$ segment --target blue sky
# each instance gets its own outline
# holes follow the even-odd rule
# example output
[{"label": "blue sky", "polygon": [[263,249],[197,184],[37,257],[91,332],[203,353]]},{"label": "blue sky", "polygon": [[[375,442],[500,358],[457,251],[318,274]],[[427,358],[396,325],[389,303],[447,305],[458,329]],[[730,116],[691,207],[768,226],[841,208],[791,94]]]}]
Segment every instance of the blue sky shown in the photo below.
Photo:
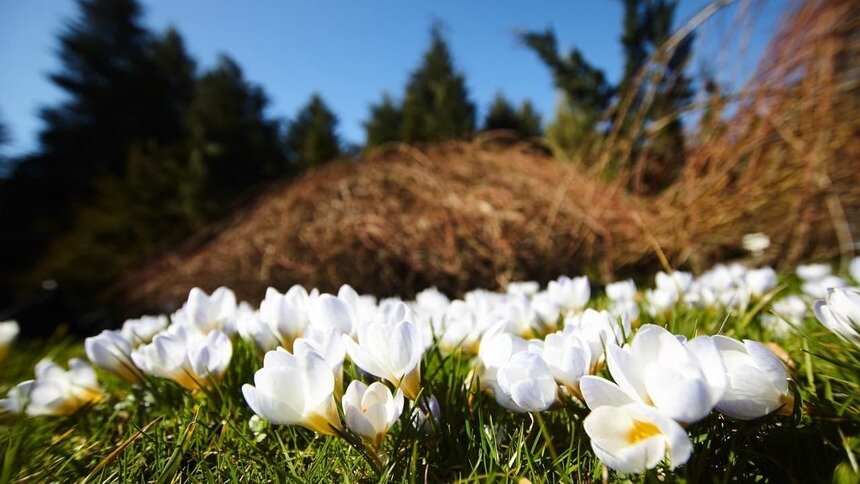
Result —
[{"label": "blue sky", "polygon": [[[516,31],[554,27],[564,49],[577,45],[591,62],[604,69],[611,80],[617,80],[623,67],[619,41],[622,10],[619,0],[531,1],[444,1],[344,0],[330,1],[144,0],[147,24],[157,32],[173,24],[183,35],[189,49],[202,67],[212,66],[219,53],[227,53],[239,62],[248,78],[263,86],[271,98],[270,115],[289,119],[314,91],[320,93],[340,118],[340,132],[348,141],[361,142],[365,138],[361,123],[366,118],[369,104],[378,100],[384,90],[399,96],[411,70],[415,67],[428,43],[428,29],[434,19],[442,19],[458,66],[466,74],[468,87],[482,114],[497,91],[502,91],[514,102],[529,97],[548,120],[555,104],[555,95],[548,71],[531,52],[516,44]],[[63,95],[45,76],[59,67],[55,54],[57,33],[77,9],[72,0],[0,0],[0,115],[11,131],[13,141],[4,151],[12,156],[36,149],[36,134],[41,126],[37,108],[60,101]],[[744,1],[718,15],[700,30],[694,68],[708,61],[724,81],[738,83],[752,71],[788,0]],[[682,0],[676,21],[685,21],[709,0]],[[754,12],[739,25],[737,11],[747,6]]]}]

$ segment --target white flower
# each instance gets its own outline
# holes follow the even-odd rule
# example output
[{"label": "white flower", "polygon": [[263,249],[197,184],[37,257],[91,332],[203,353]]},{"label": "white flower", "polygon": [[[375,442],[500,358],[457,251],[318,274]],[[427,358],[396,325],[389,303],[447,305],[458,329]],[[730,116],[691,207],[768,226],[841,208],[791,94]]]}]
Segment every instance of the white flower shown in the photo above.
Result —
[{"label": "white flower", "polygon": [[342,399],[342,407],[347,427],[360,436],[374,448],[378,448],[391,427],[396,423],[402,412],[404,403],[403,394],[399,389],[394,396],[389,389],[383,383],[377,382],[373,383],[369,386],[358,380],[354,380],[349,385]]},{"label": "white flower", "polygon": [[628,301],[634,300],[636,296],[636,287],[635,282],[631,279],[607,284],[606,289],[606,294],[608,299],[613,302]]},{"label": "white flower", "polygon": [[505,394],[498,388],[497,375],[498,370],[508,362],[514,354],[527,350],[528,343],[521,337],[508,333],[492,333],[484,336],[481,340],[478,355],[479,364],[474,375],[478,378],[481,389],[493,396],[499,404],[507,408],[513,404]]},{"label": "white flower", "polygon": [[687,461],[692,451],[692,444],[686,433],[680,425],[654,408],[640,403],[630,403],[617,406],[602,406],[594,409],[584,420],[584,429],[591,439],[592,447],[596,455],[606,466],[617,471],[628,473],[640,473],[652,468],[668,457],[670,470]]},{"label": "white flower", "polygon": [[676,289],[666,288],[659,288],[646,290],[645,294],[645,298],[647,302],[648,310],[651,315],[655,316],[666,312],[676,305],[679,299],[678,293]]},{"label": "white flower", "polygon": [[281,342],[271,328],[261,317],[258,311],[253,310],[247,303],[243,302],[239,305],[235,318],[235,327],[241,338],[245,340],[254,342],[257,347],[265,352],[276,348]]},{"label": "white flower", "polygon": [[11,390],[5,399],[0,401],[0,407],[9,412],[19,414],[24,412],[32,416],[43,415],[58,416],[71,415],[84,406],[101,399],[102,392],[95,373],[90,365],[78,358],[69,359],[69,370],[65,370],[48,359],[38,362],[35,368],[36,379],[23,382]]},{"label": "white flower", "polygon": [[590,297],[590,285],[587,277],[583,276],[572,279],[566,276],[561,276],[557,280],[549,282],[547,292],[550,298],[557,304],[565,310],[570,311],[577,311],[583,309],[588,304]]},{"label": "white flower", "polygon": [[155,376],[172,380],[187,389],[194,390],[209,386],[210,382],[219,380],[226,370],[232,356],[232,346],[229,339],[223,332],[215,330],[206,335],[198,332],[191,327],[174,325],[164,332],[154,337],[152,342],[138,348],[131,353],[132,361],[144,372]]},{"label": "white flower", "polygon": [[562,309],[546,292],[539,292],[532,297],[531,302],[531,308],[538,316],[544,328],[548,330],[554,330],[558,325]]},{"label": "white flower", "polygon": [[433,314],[439,311],[444,311],[450,303],[449,298],[435,287],[430,287],[416,294],[415,301],[418,307],[427,312]]},{"label": "white flower", "polygon": [[748,234],[745,234],[742,239],[742,245],[746,250],[755,254],[761,253],[769,247],[771,243],[770,237],[766,234],[762,233],[752,233]]},{"label": "white flower", "polygon": [[143,316],[139,318],[126,320],[123,324],[120,332],[122,336],[132,347],[136,347],[142,344],[149,343],[156,334],[162,331],[167,327],[169,320],[166,315],[159,315],[155,316]]},{"label": "white flower", "polygon": [[771,310],[773,314],[766,314],[762,315],[761,320],[762,326],[771,331],[778,337],[782,338],[788,335],[791,331],[793,327],[797,327],[801,325],[808,311],[807,305],[801,297],[794,295],[790,295],[773,303]]},{"label": "white flower", "polygon": [[581,398],[579,383],[580,379],[591,372],[593,368],[591,351],[589,345],[573,332],[566,333],[554,333],[546,336],[542,351],[542,357],[549,367],[555,380],[560,384],[565,386],[575,397]]},{"label": "white flower", "polygon": [[141,373],[131,359],[132,348],[130,343],[125,339],[119,331],[106,330],[98,335],[85,339],[85,349],[88,359],[97,366],[114,374],[131,383],[142,383]]},{"label": "white flower", "polygon": [[270,331],[286,349],[292,350],[293,341],[303,335],[309,323],[308,304],[308,296],[304,288],[299,285],[295,285],[287,293],[282,294],[273,288],[268,287],[264,300],[260,303],[259,317],[268,327]]},{"label": "white flower", "polygon": [[461,350],[467,353],[477,353],[482,333],[482,329],[477,320],[476,316],[465,302],[459,300],[453,302],[447,309],[441,320],[441,328],[437,329],[440,349],[446,352]]},{"label": "white flower", "polygon": [[517,282],[512,282],[508,283],[506,290],[508,294],[524,294],[528,296],[533,296],[539,292],[540,288],[540,284],[536,281],[521,281]]},{"label": "white flower", "polygon": [[850,289],[840,288],[830,288],[827,293],[826,300],[819,300],[815,302],[813,307],[817,319],[826,327],[835,334],[855,344],[860,346],[860,294]]},{"label": "white flower", "polygon": [[815,281],[820,280],[832,274],[832,269],[830,265],[825,263],[814,263],[816,264],[801,265],[797,266],[796,273],[799,278],[804,281]]},{"label": "white flower", "polygon": [[496,376],[498,388],[507,398],[499,402],[508,409],[515,412],[540,412],[546,410],[557,400],[558,386],[549,367],[539,354],[531,351],[521,351],[516,353],[498,369]]},{"label": "white flower", "polygon": [[690,272],[676,271],[668,273],[660,271],[655,275],[655,282],[658,289],[667,290],[672,290],[676,292],[676,294],[683,295],[691,286],[693,282],[693,276]]},{"label": "white flower", "polygon": [[752,296],[761,297],[776,287],[777,281],[777,275],[773,268],[769,267],[763,267],[761,268],[747,271],[745,275],[745,281],[747,288]]},{"label": "white flower", "polygon": [[630,322],[638,320],[640,315],[640,309],[635,300],[627,300],[625,301],[618,301],[611,304],[609,310],[612,317],[623,322],[624,326],[630,326]]},{"label": "white flower", "polygon": [[235,293],[226,287],[219,287],[210,296],[198,287],[191,289],[188,299],[182,309],[180,324],[189,324],[204,334],[214,331],[223,331],[229,334],[236,329],[231,326],[237,307]]},{"label": "white flower", "polygon": [[333,394],[335,381],[331,368],[321,356],[312,351],[307,352],[301,357],[295,356],[281,349],[265,353],[263,367],[254,374],[254,385],[244,384],[242,390],[246,402],[257,415],[274,424],[281,425],[299,425],[325,435],[335,435],[335,430],[342,429]]},{"label": "white flower", "polygon": [[339,289],[337,297],[348,304],[352,309],[356,317],[358,322],[365,322],[371,320],[376,313],[377,309],[377,301],[375,296],[369,295],[359,295],[349,284],[345,284]]},{"label": "white flower", "polygon": [[3,322],[0,322],[0,362],[4,359],[8,351],[8,349],[17,337],[20,331],[20,327],[16,321],[7,321]]},{"label": "white flower", "polygon": [[35,380],[26,380],[11,388],[4,399],[0,399],[0,410],[11,414],[18,415],[23,414],[26,410],[27,405],[30,399],[30,395],[35,384]]},{"label": "white flower", "polygon": [[811,280],[802,284],[801,288],[804,293],[816,299],[822,299],[826,297],[829,289],[846,287],[848,285],[846,281],[836,276],[829,275],[819,279]]},{"label": "white flower", "polygon": [[853,258],[849,266],[849,272],[852,278],[856,283],[860,283],[860,256]]},{"label": "white flower", "polygon": [[726,370],[726,389],[715,409],[730,417],[747,420],[758,418],[777,410],[782,414],[790,414],[793,410],[793,396],[788,389],[788,378],[784,363],[762,344],[749,340],[739,341],[725,336],[718,335],[711,337],[719,351]]},{"label": "white flower", "polygon": [[358,328],[357,315],[354,308],[339,298],[329,294],[322,294],[317,297],[310,298],[308,304],[308,316],[310,325],[321,329],[330,328],[335,329],[345,335],[353,335]]},{"label": "white flower", "polygon": [[420,365],[425,348],[418,329],[415,324],[408,321],[393,323],[389,321],[375,321],[358,326],[357,342],[344,334],[343,341],[350,358],[361,370],[388,381],[402,390],[409,399],[415,399],[420,389]]},{"label": "white flower", "polygon": [[592,362],[592,371],[596,371],[597,364],[603,359],[605,346],[617,346],[623,344],[632,332],[629,320],[618,320],[605,310],[597,311],[589,308],[580,314],[568,316],[565,320],[564,334],[574,334],[589,345]]},{"label": "white flower", "polygon": [[302,358],[307,352],[314,352],[323,358],[330,367],[335,377],[335,395],[339,397],[343,391],[343,373],[342,366],[346,356],[346,352],[341,333],[333,328],[324,329],[312,328],[308,328],[304,336],[295,340],[293,349],[293,353],[297,357]]},{"label": "white flower", "polygon": [[661,327],[654,325],[644,325],[636,334],[629,348],[607,347],[607,363],[614,383],[599,377],[585,376],[580,380],[580,389],[589,407],[593,409],[606,405],[636,402],[654,406],[670,418],[683,423],[693,423],[708,415],[720,399],[726,387],[726,373],[714,342],[705,337],[695,338],[685,345],[677,337]]}]

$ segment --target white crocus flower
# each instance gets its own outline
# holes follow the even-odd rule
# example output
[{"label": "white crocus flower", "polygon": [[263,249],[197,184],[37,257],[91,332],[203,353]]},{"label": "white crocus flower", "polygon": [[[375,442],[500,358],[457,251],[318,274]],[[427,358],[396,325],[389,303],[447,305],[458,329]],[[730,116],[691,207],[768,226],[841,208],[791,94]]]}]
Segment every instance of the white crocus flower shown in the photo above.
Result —
[{"label": "white crocus flower", "polygon": [[742,244],[746,250],[751,252],[755,255],[759,255],[770,246],[771,242],[770,238],[767,234],[761,233],[751,233],[743,235]]},{"label": "white crocus flower", "polygon": [[337,297],[348,304],[352,309],[358,321],[363,322],[369,321],[373,318],[377,311],[377,300],[375,296],[369,295],[359,295],[349,284],[343,284],[338,291]]},{"label": "white crocus flower", "polygon": [[183,308],[184,323],[192,326],[204,334],[214,331],[223,331],[229,334],[235,330],[232,325],[237,306],[235,294],[229,288],[219,287],[210,295],[196,287],[191,289],[188,299]]},{"label": "white crocus flower", "polygon": [[528,296],[533,296],[537,294],[540,289],[540,284],[536,281],[521,281],[517,282],[512,282],[508,283],[506,290],[508,294],[524,294]]},{"label": "white crocus flower", "polygon": [[849,273],[851,277],[856,283],[860,284],[860,256],[853,258],[849,266]]},{"label": "white crocus flower", "polygon": [[335,435],[342,427],[333,395],[335,380],[331,368],[322,357],[311,350],[299,357],[282,350],[266,352],[263,367],[254,374],[254,385],[244,384],[242,390],[245,400],[253,411],[259,416],[274,424],[281,425],[299,425],[325,435]]},{"label": "white crocus flower", "polygon": [[442,328],[439,328],[439,348],[445,352],[461,351],[475,355],[478,352],[482,331],[476,317],[469,307],[462,301],[454,301],[447,309],[442,319]]},{"label": "white crocus flower", "polygon": [[30,395],[35,384],[35,380],[26,380],[11,388],[4,399],[0,399],[0,410],[15,415],[22,415],[26,410],[27,405],[30,400]]},{"label": "white crocus flower", "polygon": [[16,321],[7,321],[3,322],[0,322],[0,361],[4,360],[9,348],[17,337],[20,331],[20,327]]},{"label": "white crocus flower", "polygon": [[746,272],[744,279],[747,288],[750,294],[756,297],[761,297],[773,289],[777,284],[777,275],[774,269],[770,267],[762,267],[762,268],[750,270]]},{"label": "white crocus flower", "polygon": [[605,310],[598,311],[588,308],[583,313],[570,316],[565,320],[564,334],[573,334],[589,345],[592,363],[590,372],[594,373],[599,369],[598,364],[603,360],[605,347],[622,345],[631,334],[632,330],[629,320],[618,320]]},{"label": "white crocus flower", "polygon": [[683,428],[673,420],[654,408],[640,403],[618,404],[618,406],[606,405],[594,409],[584,420],[584,429],[590,438],[593,449],[596,455],[606,466],[619,472],[632,473],[640,473],[652,468],[668,457],[669,468],[673,469],[687,461],[692,451],[692,443]]},{"label": "white crocus flower", "polygon": [[538,316],[543,326],[546,330],[554,330],[558,325],[562,310],[561,306],[554,302],[552,298],[545,292],[539,292],[532,297],[531,302],[531,307]]},{"label": "white crocus flower", "polygon": [[822,324],[835,334],[856,345],[860,346],[860,294],[850,289],[842,288],[830,288],[825,300],[819,300],[814,303],[814,311],[817,318]]},{"label": "white crocus flower", "polygon": [[97,366],[112,373],[129,382],[135,384],[142,383],[142,374],[131,359],[132,348],[130,343],[125,339],[120,331],[106,330],[98,335],[85,339],[85,349],[88,359]]},{"label": "white crocus flower", "polygon": [[362,370],[370,374],[388,381],[402,390],[409,399],[416,398],[420,389],[420,365],[425,349],[419,330],[414,323],[407,321],[394,323],[390,321],[379,320],[358,326],[357,342],[347,335],[343,335],[343,341],[350,359]]},{"label": "white crocus flower", "polygon": [[393,396],[389,388],[377,381],[369,386],[358,380],[353,380],[348,387],[342,399],[342,405],[345,421],[348,428],[363,438],[369,445],[375,449],[379,447],[391,427],[395,425],[403,410],[404,402],[403,394],[399,389]]},{"label": "white crocus flower", "polygon": [[346,354],[346,350],[342,338],[342,334],[337,330],[330,328],[326,329],[308,328],[304,336],[295,340],[293,353],[301,359],[306,353],[314,352],[323,357],[323,358],[330,367],[335,377],[335,396],[340,397],[343,392],[343,371],[342,367]]},{"label": "white crocus flower", "polygon": [[507,397],[499,402],[508,409],[515,412],[540,412],[548,409],[558,399],[558,386],[548,365],[537,352],[528,350],[516,353],[498,369],[496,376],[498,389]]},{"label": "white crocus flower", "polygon": [[322,294],[318,296],[310,298],[308,304],[308,316],[310,325],[317,328],[324,329],[330,328],[334,329],[345,335],[351,336],[355,334],[358,324],[357,315],[354,308],[339,298],[329,294]]},{"label": "white crocus flower", "polygon": [[264,300],[260,303],[259,317],[268,327],[271,333],[275,336],[282,346],[289,350],[292,350],[293,341],[303,335],[309,323],[308,304],[308,295],[303,287],[295,285],[287,293],[282,294],[272,287],[268,288]]},{"label": "white crocus flower", "polygon": [[634,300],[636,296],[636,287],[635,282],[631,279],[607,284],[606,289],[606,294],[608,299],[613,302],[630,301]]},{"label": "white crocus flower", "polygon": [[726,390],[715,408],[720,412],[730,417],[747,420],[758,418],[778,410],[780,414],[792,414],[794,398],[788,388],[788,377],[784,364],[771,351],[761,344],[750,340],[739,341],[725,336],[717,335],[710,338],[715,344],[724,363],[727,377]]},{"label": "white crocus flower", "polygon": [[223,332],[215,330],[204,336],[190,327],[173,325],[165,332],[155,336],[151,343],[140,347],[131,353],[132,361],[144,372],[151,375],[172,380],[189,390],[195,390],[209,386],[210,382],[220,380],[228,366],[232,355],[232,346],[228,337]]},{"label": "white crocus flower", "polygon": [[509,333],[493,333],[484,335],[480,343],[478,354],[478,364],[475,374],[482,390],[494,397],[499,404],[508,408],[514,404],[509,399],[499,388],[497,380],[498,370],[508,362],[513,355],[527,350],[528,344],[523,338]]},{"label": "white crocus flower", "polygon": [[133,348],[143,344],[149,343],[155,335],[162,331],[167,327],[169,320],[166,315],[159,315],[155,316],[143,316],[139,318],[126,320],[123,324],[120,332],[122,336]]},{"label": "white crocus flower", "polygon": [[807,303],[800,297],[795,295],[791,295],[774,302],[771,308],[772,314],[764,314],[761,318],[761,322],[763,327],[773,332],[775,336],[782,338],[786,336],[795,328],[801,326],[808,311]]},{"label": "white crocus flower", "polygon": [[576,334],[570,333],[555,333],[548,335],[545,339],[542,351],[542,357],[549,367],[555,380],[560,384],[565,386],[571,394],[581,399],[582,397],[579,386],[580,379],[591,372],[593,368],[591,351],[589,345]]},{"label": "white crocus flower", "polygon": [[252,309],[245,301],[240,304],[235,317],[235,326],[238,333],[242,339],[254,342],[257,347],[265,352],[276,348],[282,343],[271,328],[261,317],[259,312]]},{"label": "white crocus flower", "polygon": [[599,377],[585,376],[580,380],[580,388],[588,406],[593,409],[622,401],[626,403],[636,402],[654,406],[670,418],[683,423],[693,423],[708,415],[723,395],[726,388],[726,374],[717,349],[713,342],[706,337],[695,338],[685,345],[677,337],[661,327],[654,325],[645,325],[638,331],[629,347],[623,349],[616,346],[607,346],[607,361],[614,383]]},{"label": "white crocus flower", "polygon": [[832,269],[830,265],[825,263],[813,263],[815,264],[799,265],[796,269],[796,273],[799,278],[804,281],[815,281],[823,279],[832,274]]},{"label": "white crocus flower", "polygon": [[590,285],[587,277],[583,276],[572,279],[566,276],[561,276],[557,280],[549,282],[547,289],[547,293],[552,300],[562,308],[567,311],[579,311],[586,307],[590,298]]},{"label": "white crocus flower", "polygon": [[676,289],[668,288],[659,288],[645,290],[645,298],[647,302],[647,307],[649,312],[653,317],[667,312],[675,306],[679,299],[678,293]]},{"label": "white crocus flower", "polygon": [[69,370],[65,370],[50,360],[41,360],[35,367],[36,379],[23,382],[12,389],[4,400],[0,400],[0,407],[9,412],[18,414],[23,413],[33,416],[43,415],[56,416],[64,416],[73,414],[85,405],[101,400],[102,392],[95,373],[90,365],[78,358],[74,358],[69,361]]},{"label": "white crocus flower", "polygon": [[666,273],[661,271],[655,275],[655,281],[657,288],[667,290],[672,290],[676,291],[676,294],[683,295],[690,289],[694,279],[692,273],[681,271],[674,271],[670,273]]}]

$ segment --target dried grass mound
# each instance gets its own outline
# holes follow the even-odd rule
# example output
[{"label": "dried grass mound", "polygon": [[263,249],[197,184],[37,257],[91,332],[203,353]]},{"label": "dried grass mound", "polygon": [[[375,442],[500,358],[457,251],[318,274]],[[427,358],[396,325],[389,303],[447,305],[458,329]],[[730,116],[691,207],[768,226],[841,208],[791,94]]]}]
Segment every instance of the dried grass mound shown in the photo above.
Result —
[{"label": "dried grass mound", "polygon": [[[278,184],[217,228],[132,272],[108,293],[107,299],[131,312],[174,308],[194,285],[208,289],[227,284],[248,300],[259,301],[268,285],[284,289],[297,282],[331,292],[344,282],[376,295],[409,295],[432,284],[454,295],[475,287],[501,287],[511,280],[534,279],[545,281],[561,274],[588,273],[606,279],[672,265],[702,270],[715,261],[742,254],[741,241],[744,234],[764,231],[774,242],[760,261],[787,267],[804,258],[850,258],[860,230],[860,121],[858,104],[858,24],[860,4],[843,0],[811,0],[802,4],[780,31],[757,74],[735,99],[734,115],[694,135],[681,177],[658,196],[639,196],[626,191],[636,172],[616,174],[613,182],[577,163],[560,163],[531,145],[479,140],[422,147],[392,146],[356,162],[333,162],[289,183]],[[611,145],[603,155],[617,156]]]},{"label": "dried grass mound", "polygon": [[433,284],[455,293],[475,287],[496,287],[524,277],[547,279],[568,272],[573,273],[606,255],[618,238],[632,239],[638,236],[629,202],[616,189],[584,176],[572,165],[560,163],[525,145],[502,148],[497,145],[482,147],[476,143],[453,143],[429,147],[422,151],[405,146],[394,147],[361,162],[336,162],[312,171],[293,182],[273,189],[251,207],[236,214],[225,229],[210,239],[170,253],[133,274],[122,284],[125,300],[133,306],[149,307],[157,301],[169,304],[182,300],[191,286],[229,285],[246,298],[259,299],[268,285],[284,288],[296,282],[330,291],[345,282],[375,294],[404,294]]}]

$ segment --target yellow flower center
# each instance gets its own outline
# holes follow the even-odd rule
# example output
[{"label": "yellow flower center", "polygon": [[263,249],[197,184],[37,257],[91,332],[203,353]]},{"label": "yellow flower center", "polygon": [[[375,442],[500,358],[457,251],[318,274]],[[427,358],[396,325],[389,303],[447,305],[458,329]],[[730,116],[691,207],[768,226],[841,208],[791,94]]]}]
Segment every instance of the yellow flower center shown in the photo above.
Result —
[{"label": "yellow flower center", "polygon": [[660,430],[657,427],[650,423],[633,419],[633,425],[627,433],[627,439],[630,444],[635,444],[659,434],[660,434]]}]

